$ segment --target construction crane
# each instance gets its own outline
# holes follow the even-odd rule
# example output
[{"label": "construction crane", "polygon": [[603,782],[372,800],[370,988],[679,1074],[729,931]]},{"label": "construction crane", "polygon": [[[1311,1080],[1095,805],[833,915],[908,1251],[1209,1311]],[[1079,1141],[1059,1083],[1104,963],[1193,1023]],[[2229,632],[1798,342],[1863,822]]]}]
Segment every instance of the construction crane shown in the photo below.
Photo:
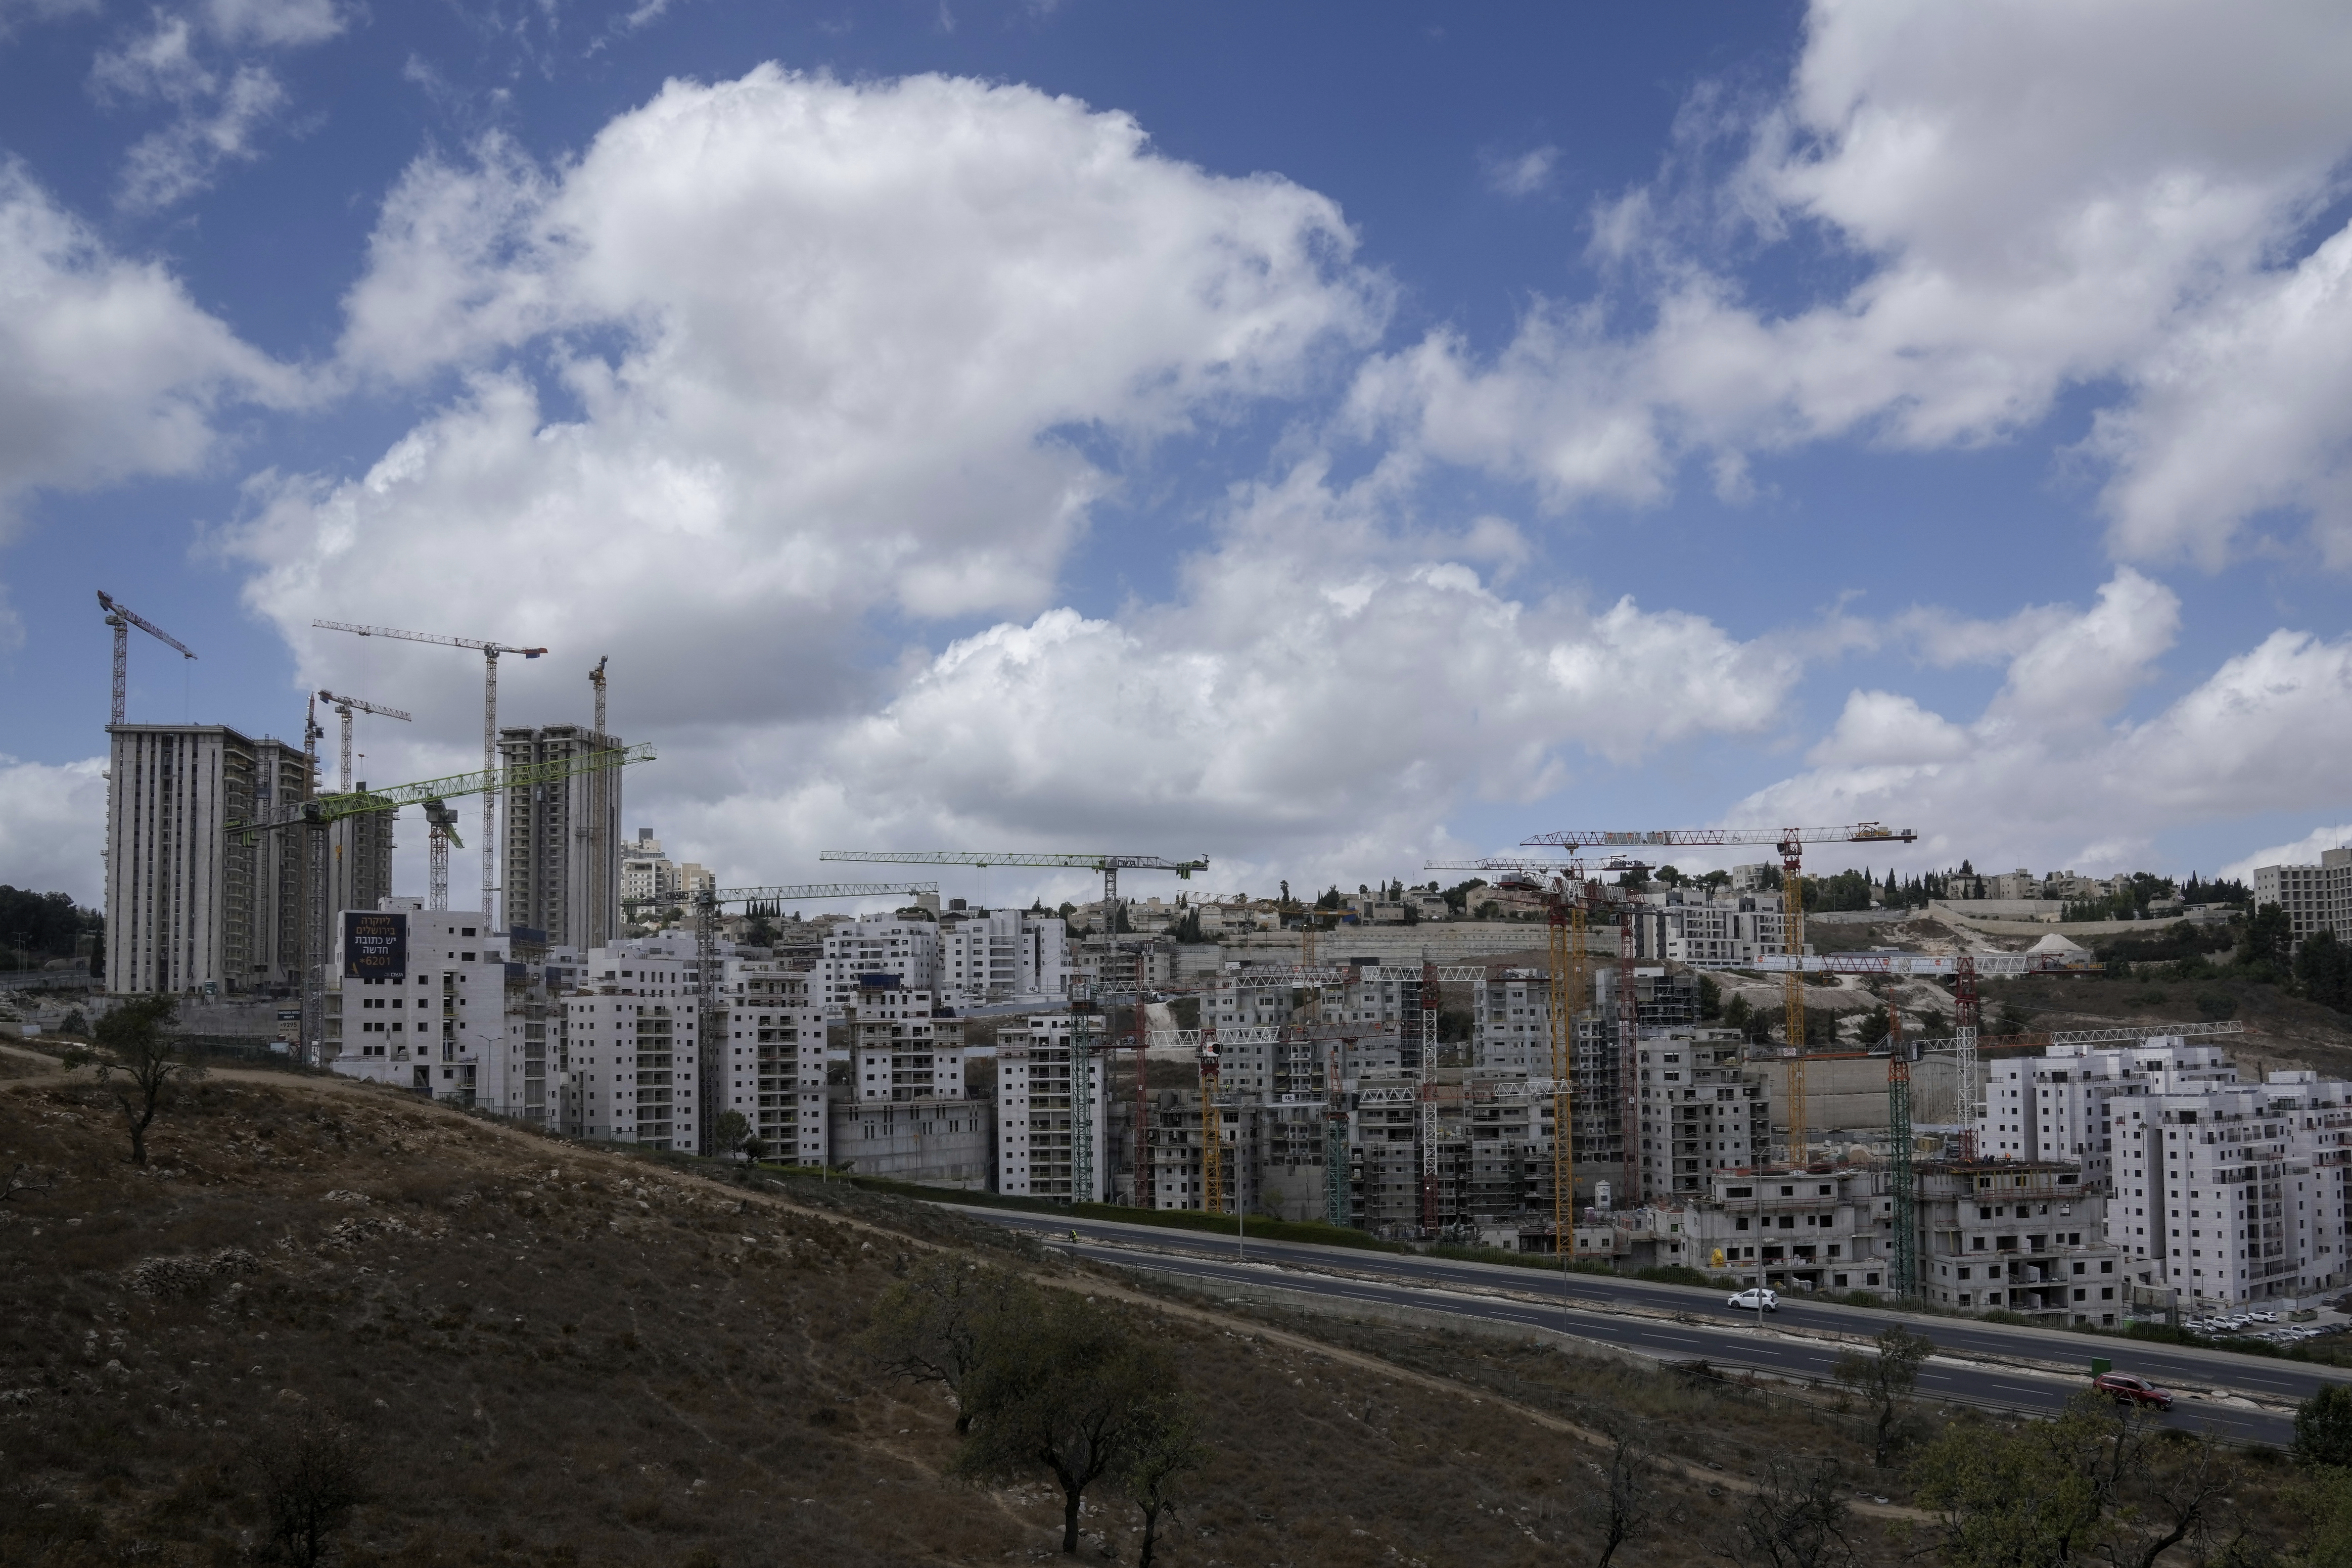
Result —
[{"label": "construction crane", "polygon": [[[1892,829],[1874,821],[1837,827],[1735,828],[1648,830],[1563,830],[1534,836],[1521,841],[1524,847],[1618,848],[1667,847],[1715,847],[1751,844],[1776,846],[1782,858],[1784,949],[1790,958],[1802,956],[1802,891],[1801,877],[1802,846],[1809,843],[1912,843],[1918,836],[1913,828]],[[1789,1070],[1790,1164],[1801,1169],[1809,1161],[1804,1062],[1805,1025],[1802,973],[1790,969],[1784,988],[1784,1038],[1791,1053]]]},{"label": "construction crane", "polygon": [[1890,1002],[1888,1008],[1890,1053],[1887,1072],[1894,1253],[1894,1283],[1898,1298],[1907,1300],[1919,1294],[1913,1136],[1910,1100],[1910,1073],[1912,1055],[1904,1039],[1899,1008]]},{"label": "construction crane", "polygon": [[[307,946],[323,961],[325,912],[324,857],[319,843],[326,829],[342,819],[422,803],[430,820],[445,797],[551,783],[582,773],[655,760],[650,743],[626,749],[583,754],[504,770],[495,769],[384,788],[311,796],[298,802],[282,804],[257,818],[229,820],[225,830],[233,838],[250,842],[253,834],[295,826],[307,827],[304,927]],[[305,963],[302,1006],[306,1046],[317,1043],[322,998],[315,963]],[[314,742],[320,728],[313,722],[307,726]],[[446,909],[446,859],[443,875]]]},{"label": "construction crane", "polygon": [[1325,1129],[1327,1222],[1343,1229],[1352,1223],[1349,1166],[1349,1153],[1342,1064],[1344,1044],[1332,1047],[1327,1069]]},{"label": "construction crane", "polygon": [[428,859],[427,910],[445,912],[448,907],[448,851],[452,843],[461,849],[465,847],[456,830],[457,813],[438,798],[429,798],[422,803],[428,826]]},{"label": "construction crane", "polygon": [[1105,921],[1109,924],[1118,894],[1118,877],[1120,869],[1172,871],[1184,879],[1210,865],[1205,856],[1184,861],[1171,860],[1155,855],[1042,852],[824,850],[818,858],[824,861],[973,866],[982,868],[1003,866],[1076,868],[1096,870],[1102,876]]},{"label": "construction crane", "polygon": [[353,757],[353,715],[356,710],[408,722],[413,718],[407,711],[371,703],[350,696],[340,696],[323,689],[317,693],[318,699],[333,706],[341,718],[340,790],[348,794],[352,788]]},{"label": "construction crane", "polygon": [[[879,883],[829,883],[720,889],[701,886],[691,896],[695,920],[698,1027],[705,1043],[716,1039],[719,989],[717,933],[718,910],[726,905],[870,897],[937,895],[936,881],[898,881]],[[716,1049],[701,1052],[701,1080],[698,1087],[705,1107],[721,1104],[723,1065]],[[676,904],[679,901],[673,896],[624,900],[624,908]],[[702,1118],[703,1152],[708,1152],[715,1116]]]},{"label": "construction crane", "polygon": [[2055,971],[2091,972],[2105,966],[2072,963],[2061,955],[2047,953],[1975,953],[1963,955],[1868,952],[1799,955],[1760,954],[1736,966],[1765,973],[1846,973],[1871,975],[1955,975],[1965,958],[1979,977],[2011,976]]},{"label": "construction crane", "polygon": [[98,591],[97,599],[105,614],[105,624],[112,629],[112,672],[110,725],[121,725],[125,721],[127,694],[128,628],[134,626],[182,654],[184,660],[194,661],[198,657],[175,638],[124,606],[103,591]]},{"label": "construction crane", "polygon": [[[345,632],[364,637],[382,637],[403,640],[481,651],[485,659],[485,699],[483,741],[483,772],[489,774],[497,770],[497,710],[499,660],[503,653],[518,653],[528,658],[538,658],[550,651],[544,647],[521,647],[499,643],[314,618],[313,627]],[[482,849],[481,912],[486,929],[498,930],[495,908],[497,858],[497,790],[482,791]]]}]

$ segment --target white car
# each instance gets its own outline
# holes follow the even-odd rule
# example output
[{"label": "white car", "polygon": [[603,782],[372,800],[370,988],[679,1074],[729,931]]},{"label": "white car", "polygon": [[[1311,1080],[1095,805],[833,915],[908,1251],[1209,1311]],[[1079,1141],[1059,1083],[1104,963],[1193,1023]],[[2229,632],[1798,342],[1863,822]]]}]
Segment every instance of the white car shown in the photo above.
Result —
[{"label": "white car", "polygon": [[2268,1324],[2278,1322],[2277,1313],[2270,1311],[2255,1310],[2248,1314],[2252,1321]]},{"label": "white car", "polygon": [[1751,1311],[1762,1310],[1768,1312],[1778,1311],[1777,1293],[1767,1288],[1751,1288],[1736,1293],[1729,1297],[1727,1304],[1732,1308]]}]

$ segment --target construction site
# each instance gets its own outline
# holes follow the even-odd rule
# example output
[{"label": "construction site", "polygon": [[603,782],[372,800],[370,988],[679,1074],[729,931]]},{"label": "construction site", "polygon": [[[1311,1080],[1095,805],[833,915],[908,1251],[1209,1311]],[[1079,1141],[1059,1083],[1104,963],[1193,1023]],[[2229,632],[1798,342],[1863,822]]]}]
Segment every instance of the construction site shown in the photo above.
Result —
[{"label": "construction site", "polygon": [[[1807,938],[1802,861],[1809,846],[1909,846],[1908,826],[1549,832],[1529,836],[1517,856],[1426,863],[1425,871],[1473,872],[1482,918],[1415,935],[1413,900],[1446,915],[1439,886],[1264,901],[1123,897],[1120,876],[1195,877],[1209,858],[1065,850],[839,849],[818,858],[936,877],[939,868],[1079,869],[1101,879],[1098,902],[1009,910],[945,900],[929,879],[721,887],[702,867],[669,863],[648,828],[623,838],[625,770],[655,759],[609,729],[607,662],[587,668],[583,722],[501,725],[499,660],[549,649],[321,619],[319,630],[466,651],[484,663],[480,770],[392,785],[354,777],[354,724],[414,721],[392,704],[323,689],[309,698],[299,746],[218,726],[133,724],[122,712],[130,630],[193,652],[103,594],[114,648],[105,971],[110,994],[184,997],[184,1026],[221,1037],[263,1031],[272,1049],[346,1074],[583,1138],[835,1168],[1055,1203],[1162,1210],[1328,1225],[1419,1245],[1446,1244],[1792,1289],[1916,1298],[1943,1278],[1950,1300],[2111,1327],[2164,1272],[2110,1234],[2104,1188],[2079,1184],[2082,1150],[2006,1139],[1979,1047],[1982,978],[2095,971],[2082,950],[2055,938],[2024,951],[1816,951]],[[2032,1233],[2040,1280],[2083,1276],[2082,1294],[1980,1287],[1970,1225],[1928,1215],[1979,1172],[2023,1161],[2054,1183],[2070,1158],[2068,1229]],[[2209,1022],[2003,1039],[2003,1054],[2184,1048],[2238,1026]],[[1662,854],[1751,846],[1772,854],[1729,889],[1652,877]],[[427,837],[423,896],[393,889],[394,818],[419,806]],[[451,865],[466,799],[478,802],[479,892],[452,910]],[[1269,924],[1288,948],[1202,940],[1204,908],[1223,922]],[[338,721],[335,788],[323,780],[327,714]],[[804,917],[800,905],[859,900],[865,914]]]}]

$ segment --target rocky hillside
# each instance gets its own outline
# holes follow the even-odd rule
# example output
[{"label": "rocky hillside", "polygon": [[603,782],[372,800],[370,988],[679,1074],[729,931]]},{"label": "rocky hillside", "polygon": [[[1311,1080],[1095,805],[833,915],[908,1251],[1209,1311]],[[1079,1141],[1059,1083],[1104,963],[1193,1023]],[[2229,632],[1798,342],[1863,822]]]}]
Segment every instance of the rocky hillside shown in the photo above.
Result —
[{"label": "rocky hillside", "polygon": [[[1046,1483],[986,1490],[950,1479],[952,1411],[936,1387],[888,1382],[853,1343],[880,1291],[925,1247],[973,1247],[1062,1288],[1120,1298],[1116,1282],[1030,1256],[960,1216],[898,1201],[582,1148],[331,1079],[223,1071],[187,1090],[153,1132],[154,1163],[133,1168],[111,1100],[80,1074],[20,1055],[0,1089],[0,1169],[19,1171],[0,1221],[0,1563],[224,1565],[252,1561],[266,1538],[256,1488],[338,1426],[360,1447],[366,1495],[330,1558],[358,1564],[677,1564],[994,1563],[1057,1557],[1059,1503]],[[1176,1349],[1214,1455],[1191,1483],[1163,1563],[1547,1563],[1597,1556],[1594,1425],[1628,1419],[1672,1434],[1682,1460],[1658,1485],[1681,1528],[1629,1544],[1618,1563],[1687,1561],[1688,1531],[1726,1529],[1742,1497],[1740,1469],[1779,1453],[1859,1453],[1838,1422],[1692,1393],[1666,1374],[1633,1374],[1408,1334],[1383,1356],[1136,1294],[1139,1325]],[[1134,1562],[1138,1513],[1107,1486],[1088,1503],[1086,1556]]]}]

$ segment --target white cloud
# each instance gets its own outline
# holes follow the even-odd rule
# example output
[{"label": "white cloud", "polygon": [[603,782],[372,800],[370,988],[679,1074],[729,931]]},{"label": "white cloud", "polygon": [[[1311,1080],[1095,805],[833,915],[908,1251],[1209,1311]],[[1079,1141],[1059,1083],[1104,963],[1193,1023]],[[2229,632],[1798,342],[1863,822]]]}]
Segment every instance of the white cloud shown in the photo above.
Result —
[{"label": "white cloud", "polygon": [[1486,177],[1489,187],[1501,195],[1516,199],[1538,195],[1549,187],[1559,156],[1559,148],[1546,144],[1512,156],[1490,156],[1486,162]]},{"label": "white cloud", "polygon": [[1449,542],[1388,531],[1377,484],[1334,496],[1315,464],[1241,496],[1215,546],[1189,562],[1177,599],[1105,620],[1062,609],[969,636],[910,671],[899,691],[868,717],[777,738],[712,781],[695,829],[767,866],[797,866],[841,842],[1076,845],[1212,854],[1219,887],[1275,863],[1287,876],[1360,879],[1370,867],[1413,870],[1422,853],[1450,848],[1434,825],[1473,800],[1527,801],[1549,794],[1599,761],[1628,764],[1675,742],[1769,726],[1799,669],[1788,648],[1737,639],[1704,618],[1619,602],[1602,608],[1506,598],[1460,563]]},{"label": "white cloud", "polygon": [[99,53],[92,64],[89,89],[103,102],[121,104],[151,100],[170,104],[177,111],[170,122],[142,137],[129,149],[118,185],[117,205],[132,211],[157,211],[209,188],[225,165],[258,159],[260,136],[289,103],[289,94],[273,70],[239,55],[316,45],[341,32],[347,18],[330,0],[209,0],[182,12],[155,7],[147,28]]},{"label": "white cloud", "polygon": [[285,405],[304,395],[300,377],[245,345],[223,322],[198,308],[164,268],[117,256],[13,163],[0,163],[0,512],[34,487],[78,488],[144,475],[189,473],[215,451],[215,415],[224,404],[247,399]]},{"label": "white cloud", "polygon": [[[2217,8],[2183,0],[2126,8],[2098,0],[1951,5],[1818,0],[1787,96],[1754,130],[1751,156],[1690,233],[1675,226],[1681,205],[1634,196],[1595,216],[1595,255],[1641,266],[1632,310],[1538,304],[1507,349],[1485,363],[1444,332],[1367,367],[1352,405],[1359,429],[1392,428],[1432,456],[1528,477],[1558,506],[1595,496],[1649,502],[1666,493],[1682,458],[1855,436],[1914,449],[1998,441],[2042,418],[2064,388],[2114,378],[2127,389],[2091,448],[2116,468],[2107,499],[2119,557],[2218,561],[2251,514],[2267,506],[2314,508],[2329,552],[2352,557],[2343,454],[2352,426],[2344,384],[2352,304],[2342,281],[2350,233],[2293,262],[2297,232],[2336,193],[2352,134],[2352,10],[2322,3]],[[1801,228],[1867,267],[1843,297],[1777,315],[1756,308],[1728,276],[1700,258],[1730,210],[1774,238]]]},{"label": "white cloud", "polygon": [[1726,821],[1884,822],[1921,830],[1916,861],[2116,869],[2146,867],[2156,837],[2180,826],[2270,812],[2320,810],[2341,798],[2341,780],[2352,767],[2352,642],[2282,630],[2224,663],[2201,682],[2144,720],[2121,716],[2126,700],[2176,636],[2179,605],[2170,591],[2125,569],[2102,589],[2096,604],[2054,624],[2011,658],[2006,684],[1972,722],[1956,723],[1887,691],[1854,691],[1834,731],[1811,752],[1812,770],[1754,794],[1727,815]]},{"label": "white cloud", "polygon": [[[389,378],[466,366],[463,391],[356,480],[262,479],[232,549],[259,567],[247,600],[283,628],[318,677],[381,654],[306,630],[313,614],[549,644],[569,658],[609,651],[630,678],[676,693],[676,723],[760,726],[833,712],[875,682],[869,611],[929,617],[1030,614],[1049,605],[1062,560],[1115,477],[1104,459],[1309,383],[1327,347],[1363,342],[1381,321],[1384,291],[1346,262],[1351,237],[1329,201],[1276,178],[1221,179],[1153,154],[1131,121],[1026,89],[932,78],[857,87],[762,68],[734,83],[677,84],[608,126],[573,163],[541,174],[494,142],[468,167],[418,163],[386,203],[366,275],[351,293],[346,363]],[[519,344],[556,369],[541,385],[509,357]]]},{"label": "white cloud", "polygon": [[209,187],[224,164],[258,158],[257,134],[287,102],[287,94],[274,74],[266,68],[247,66],[236,71],[215,100],[202,110],[193,110],[173,124],[140,139],[127,153],[118,192],[119,204],[135,211],[151,211],[168,206]]},{"label": "white cloud", "polygon": [[58,765],[25,763],[0,753],[0,881],[37,891],[64,891],[86,907],[103,906],[103,838],[107,787],[102,757]]},{"label": "white cloud", "polygon": [[2352,844],[2352,824],[2317,828],[2301,839],[2260,849],[2223,868],[2217,875],[2220,879],[2237,879],[2250,884],[2255,868],[2275,865],[2316,865],[2324,852]]}]

